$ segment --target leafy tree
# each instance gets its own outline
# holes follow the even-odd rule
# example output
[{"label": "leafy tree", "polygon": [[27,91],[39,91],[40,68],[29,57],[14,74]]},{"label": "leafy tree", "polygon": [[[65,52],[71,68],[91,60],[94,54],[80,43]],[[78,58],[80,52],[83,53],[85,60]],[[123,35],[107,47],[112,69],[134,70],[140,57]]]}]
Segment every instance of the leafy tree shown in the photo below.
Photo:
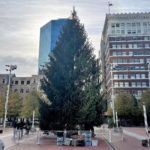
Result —
[{"label": "leafy tree", "polygon": [[3,96],[1,96],[0,99],[0,117],[3,117],[4,116],[4,112],[5,100]]},{"label": "leafy tree", "polygon": [[39,115],[39,107],[40,97],[40,93],[37,92],[37,91],[33,91],[27,95],[23,102],[23,106],[21,112],[21,116],[29,118],[32,117],[33,113],[34,110],[35,112],[35,117],[38,117]]},{"label": "leafy tree", "polygon": [[[121,93],[116,96],[115,109],[117,112],[119,117],[124,119],[132,121],[131,122],[131,124],[133,124],[137,125],[141,123],[141,118],[142,114],[141,110],[141,106],[135,98],[135,97],[128,93],[124,92]],[[137,121],[137,117],[139,118]]]},{"label": "leafy tree", "polygon": [[[150,89],[146,90],[142,95],[141,100],[141,106],[142,106],[143,103],[146,105],[147,117],[149,124],[150,122]],[[143,114],[143,108],[141,107],[142,111]]]},{"label": "leafy tree", "polygon": [[18,94],[20,93],[14,92],[16,93],[10,92],[8,104],[8,116],[11,117],[15,117],[20,115],[22,104],[22,99],[20,95]]},{"label": "leafy tree", "polygon": [[101,124],[100,117],[103,111],[102,107],[103,103],[102,101],[102,97],[99,92],[100,91],[99,74],[99,67],[95,58],[93,54],[93,49],[87,38],[87,35],[84,29],[84,27],[80,22],[76,14],[75,9],[72,14],[71,18],[61,31],[59,39],[55,47],[49,57],[49,63],[47,63],[44,70],[44,78],[41,86],[43,90],[50,102],[49,105],[44,102],[41,102],[40,109],[41,127],[48,128],[57,128],[61,129],[65,128],[72,129],[77,125],[91,126]]}]

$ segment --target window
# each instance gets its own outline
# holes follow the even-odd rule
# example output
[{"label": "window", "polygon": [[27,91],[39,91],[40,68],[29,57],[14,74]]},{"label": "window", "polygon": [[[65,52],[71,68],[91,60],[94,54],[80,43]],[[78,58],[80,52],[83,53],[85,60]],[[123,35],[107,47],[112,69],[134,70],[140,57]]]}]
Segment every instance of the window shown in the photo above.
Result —
[{"label": "window", "polygon": [[127,33],[130,34],[131,34],[131,30],[127,30]]},{"label": "window", "polygon": [[141,74],[141,78],[144,79],[145,79],[145,74]]},{"label": "window", "polygon": [[24,81],[21,81],[21,85],[24,85]]},{"label": "window", "polygon": [[126,56],[126,52],[122,52],[122,55],[125,56]]},{"label": "window", "polygon": [[140,79],[140,74],[136,74],[136,79]]},{"label": "window", "polygon": [[118,43],[117,48],[121,48],[121,45],[119,44]]},{"label": "window", "polygon": [[132,27],[135,27],[136,25],[136,23],[132,23]]},{"label": "window", "polygon": [[113,22],[111,25],[112,28],[115,28],[115,24]]},{"label": "window", "polygon": [[142,59],[140,59],[140,63],[144,63],[144,60]]},{"label": "window", "polygon": [[129,44],[129,48],[132,48],[132,44]]},{"label": "window", "polygon": [[137,32],[137,34],[141,34],[141,30],[138,29]]},{"label": "window", "polygon": [[127,23],[127,27],[130,28],[131,27],[131,23]]},{"label": "window", "polygon": [[114,87],[118,87],[118,82],[115,82],[114,85]]},{"label": "window", "polygon": [[15,85],[18,85],[18,81],[15,81]]},{"label": "window", "polygon": [[20,89],[20,93],[23,93],[25,91],[22,89]]},{"label": "window", "polygon": [[120,27],[120,24],[118,23],[116,23],[116,27]]},{"label": "window", "polygon": [[124,79],[128,79],[128,74],[124,74]]},{"label": "window", "polygon": [[133,52],[131,50],[129,53],[129,56],[133,56]]},{"label": "window", "polygon": [[116,48],[116,45],[114,44],[112,44],[112,48]]},{"label": "window", "polygon": [[146,82],[142,82],[142,87],[146,87]]},{"label": "window", "polygon": [[143,26],[147,26],[147,22],[143,22]]},{"label": "window", "polygon": [[118,75],[116,74],[114,74],[114,79],[118,79]]},{"label": "window", "polygon": [[147,43],[145,43],[145,48],[149,48],[149,44]]},{"label": "window", "polygon": [[132,34],[136,34],[136,30],[132,30]]},{"label": "window", "polygon": [[137,48],[137,44],[133,44],[133,48]]},{"label": "window", "polygon": [[129,83],[127,82],[124,83],[125,87],[129,87]]},{"label": "window", "polygon": [[137,87],[141,87],[141,82],[137,82]]},{"label": "window", "polygon": [[119,79],[123,79],[123,74],[119,74]]},{"label": "window", "polygon": [[27,81],[27,85],[31,84],[30,83],[30,81]]},{"label": "window", "polygon": [[132,87],[136,87],[136,83],[134,82],[131,83]]},{"label": "window", "polygon": [[135,74],[131,74],[130,78],[133,79],[135,79]]},{"label": "window", "polygon": [[143,44],[142,43],[138,43],[137,46],[139,48],[143,48]]},{"label": "window", "polygon": [[2,83],[5,84],[5,79],[3,79]]},{"label": "window", "polygon": [[123,82],[120,82],[120,87],[123,87]]},{"label": "window", "polygon": [[115,30],[112,30],[112,34],[115,34]]},{"label": "window", "polygon": [[117,30],[116,33],[119,34],[121,33],[120,30]]},{"label": "window", "polygon": [[125,30],[121,30],[121,34],[125,34]]}]

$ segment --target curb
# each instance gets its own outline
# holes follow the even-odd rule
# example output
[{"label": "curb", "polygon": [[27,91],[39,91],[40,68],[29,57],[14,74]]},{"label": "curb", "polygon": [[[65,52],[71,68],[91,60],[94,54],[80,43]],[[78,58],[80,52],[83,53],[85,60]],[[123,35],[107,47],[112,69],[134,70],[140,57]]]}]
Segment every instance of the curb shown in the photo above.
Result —
[{"label": "curb", "polygon": [[120,150],[116,147],[105,138],[105,136],[103,136],[104,138],[104,140],[106,143],[111,149],[112,150]]}]

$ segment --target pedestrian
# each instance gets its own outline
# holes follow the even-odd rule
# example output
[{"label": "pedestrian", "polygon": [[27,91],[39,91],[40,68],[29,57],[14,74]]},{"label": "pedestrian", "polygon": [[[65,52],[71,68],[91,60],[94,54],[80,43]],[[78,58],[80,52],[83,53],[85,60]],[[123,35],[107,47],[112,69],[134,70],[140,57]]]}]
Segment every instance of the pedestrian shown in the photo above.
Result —
[{"label": "pedestrian", "polygon": [[5,145],[4,144],[2,140],[0,138],[0,150],[4,150]]},{"label": "pedestrian", "polygon": [[25,124],[26,134],[29,135],[29,132],[31,128],[31,124],[29,120],[27,119]]},{"label": "pedestrian", "polygon": [[21,123],[21,120],[18,118],[16,126],[17,128],[17,132],[18,140],[22,139],[21,138],[21,131],[20,127]]},{"label": "pedestrian", "polygon": [[21,131],[20,135],[22,139],[23,136],[23,130],[25,125],[24,120],[25,119],[21,118],[20,125],[20,133]]},{"label": "pedestrian", "polygon": [[12,126],[13,124],[13,137],[15,141],[17,130],[17,123],[16,118],[14,118],[13,122]]}]

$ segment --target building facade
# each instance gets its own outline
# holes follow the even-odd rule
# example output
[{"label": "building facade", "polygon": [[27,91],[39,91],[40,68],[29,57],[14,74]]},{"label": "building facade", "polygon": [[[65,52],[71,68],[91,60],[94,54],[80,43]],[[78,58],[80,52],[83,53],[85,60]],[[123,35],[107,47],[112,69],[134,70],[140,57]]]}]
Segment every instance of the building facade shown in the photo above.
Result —
[{"label": "building facade", "polygon": [[106,16],[101,42],[100,58],[100,62],[102,70],[103,88],[107,94],[109,101],[113,101],[114,97],[119,93],[123,91],[129,92],[133,95],[138,99],[140,99],[142,94],[146,89],[150,88],[150,49],[150,13],[130,13],[128,14],[107,14]]},{"label": "building facade", "polygon": [[[13,92],[18,92],[21,96],[21,97],[25,98],[27,95],[28,94],[32,92],[33,91],[38,91],[40,87],[40,81],[42,78],[42,76],[40,75],[33,75],[30,77],[16,77],[15,74],[13,74],[11,75],[11,79],[10,90]],[[9,75],[7,74],[0,74],[0,96],[6,96],[7,87],[8,83]]]},{"label": "building facade", "polygon": [[42,27],[41,26],[40,33],[40,37],[39,52],[39,56],[38,67],[39,73],[40,75],[40,71],[45,64],[45,63],[48,62],[48,58],[49,60],[48,56],[55,46],[57,41],[60,34],[60,32],[65,24],[66,24],[69,19],[60,19],[56,20],[52,20]]}]

